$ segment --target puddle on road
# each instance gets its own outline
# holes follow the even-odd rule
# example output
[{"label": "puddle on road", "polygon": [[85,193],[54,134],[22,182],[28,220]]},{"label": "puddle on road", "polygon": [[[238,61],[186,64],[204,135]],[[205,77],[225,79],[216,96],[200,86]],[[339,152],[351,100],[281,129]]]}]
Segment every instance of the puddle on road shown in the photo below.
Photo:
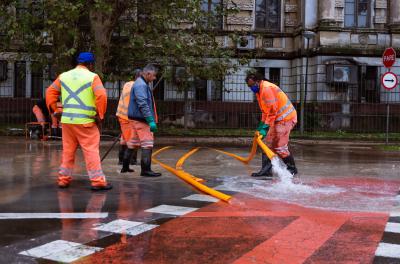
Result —
[{"label": "puddle on road", "polygon": [[389,212],[392,208],[396,200],[395,195],[395,191],[398,187],[386,182],[368,178],[364,179],[360,178],[356,180],[348,178],[326,180],[326,178],[307,178],[307,181],[297,178],[293,178],[286,168],[282,161],[278,159],[272,160],[274,178],[269,180],[237,176],[235,177],[220,177],[223,183],[220,187],[221,191],[222,189],[245,193],[259,198],[271,200],[277,200],[297,204],[302,206],[330,210],[345,211],[384,212]]}]

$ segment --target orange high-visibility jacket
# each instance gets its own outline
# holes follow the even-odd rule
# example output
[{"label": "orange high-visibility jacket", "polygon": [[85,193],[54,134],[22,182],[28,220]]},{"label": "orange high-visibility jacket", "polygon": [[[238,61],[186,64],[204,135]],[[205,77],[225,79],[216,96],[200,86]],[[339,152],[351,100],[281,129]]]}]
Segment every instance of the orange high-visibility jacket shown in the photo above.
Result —
[{"label": "orange high-visibility jacket", "polygon": [[[98,75],[96,75],[93,80],[91,87],[94,93],[95,97],[96,112],[100,119],[103,119],[106,111],[107,105],[107,94],[102,82]],[[52,113],[57,111],[57,104],[58,98],[61,94],[61,84],[60,77],[56,77],[58,78],[47,88],[46,93],[46,103],[48,108]],[[87,68],[81,65],[78,65],[77,68],[82,68],[88,70]]]},{"label": "orange high-visibility jacket", "polygon": [[130,99],[130,95],[132,87],[133,87],[134,81],[130,81],[126,83],[125,82],[119,101],[117,110],[116,115],[117,116],[125,120],[129,120],[128,115],[128,108]]},{"label": "orange high-visibility jacket", "polygon": [[260,108],[262,112],[262,121],[268,125],[272,126],[276,123],[293,120],[293,119],[297,118],[297,112],[285,93],[276,85],[267,81],[260,81],[260,91],[256,95],[258,102]]}]

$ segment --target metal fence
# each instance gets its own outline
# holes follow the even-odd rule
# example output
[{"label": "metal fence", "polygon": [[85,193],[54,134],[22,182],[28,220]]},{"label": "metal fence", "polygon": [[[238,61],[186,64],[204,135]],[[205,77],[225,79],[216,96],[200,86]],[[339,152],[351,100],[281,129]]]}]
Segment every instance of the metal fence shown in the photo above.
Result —
[{"label": "metal fence", "polygon": [[[381,67],[364,65],[350,66],[334,66],[318,63],[310,64],[306,84],[305,79],[304,66],[296,66],[285,68],[272,68],[262,67],[256,68],[259,73],[278,85],[286,92],[298,111],[299,122],[296,129],[300,129],[301,109],[304,105],[303,129],[308,132],[329,131],[368,132],[390,132],[400,132],[400,93],[398,85],[391,91],[384,89],[380,83],[382,74],[387,70]],[[260,117],[260,111],[252,93],[246,86],[244,81],[246,68],[240,72],[229,75],[223,80],[218,81],[202,80],[196,81],[193,87],[187,94],[185,99],[184,93],[176,90],[173,83],[161,81],[159,86],[154,90],[161,127],[184,127],[185,108],[187,112],[187,122],[188,128],[198,128],[255,129]],[[37,98],[10,96],[10,93],[1,92],[19,88],[15,85],[22,85],[14,76],[10,76],[15,82],[0,82],[0,121],[0,125],[11,127],[35,120],[31,110]],[[124,82],[116,82],[106,84],[109,97],[108,108],[104,127],[108,129],[118,129],[119,127],[115,114],[118,102],[118,97]],[[400,67],[393,67],[392,71],[399,75]],[[32,80],[30,83],[38,84]],[[27,86],[23,88],[29,90]]]}]

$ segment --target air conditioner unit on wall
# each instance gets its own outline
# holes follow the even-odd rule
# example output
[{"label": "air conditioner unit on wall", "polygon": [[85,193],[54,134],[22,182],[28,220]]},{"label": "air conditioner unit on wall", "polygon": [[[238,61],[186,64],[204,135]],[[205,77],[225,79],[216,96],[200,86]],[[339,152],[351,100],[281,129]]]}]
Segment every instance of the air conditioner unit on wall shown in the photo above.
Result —
[{"label": "air conditioner unit on wall", "polygon": [[250,50],[255,49],[255,38],[254,36],[246,35],[248,36],[243,36],[239,37],[237,44],[237,49],[244,50]]},{"label": "air conditioner unit on wall", "polygon": [[351,65],[340,65],[330,64],[332,65],[327,65],[327,70],[326,74],[327,74],[326,79],[328,83],[352,83],[355,81],[356,73],[356,69]]}]

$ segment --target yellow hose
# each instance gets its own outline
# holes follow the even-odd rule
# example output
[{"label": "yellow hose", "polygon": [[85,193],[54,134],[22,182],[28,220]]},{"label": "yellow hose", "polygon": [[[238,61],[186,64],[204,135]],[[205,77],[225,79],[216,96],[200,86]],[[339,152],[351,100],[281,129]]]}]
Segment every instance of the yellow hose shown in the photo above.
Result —
[{"label": "yellow hose", "polygon": [[[201,191],[226,202],[228,202],[232,197],[208,187],[200,182],[205,180],[196,177],[182,170],[183,165],[184,161],[200,149],[198,148],[193,149],[180,158],[176,164],[176,168],[175,169],[159,161],[154,157],[164,150],[171,148],[171,146],[167,146],[156,151],[152,154],[153,161],[159,164],[165,169],[170,172],[174,174],[186,182],[190,184],[195,187]],[[213,149],[219,152],[225,154],[234,158],[246,164],[251,161],[254,157],[257,149],[257,144],[261,148],[271,161],[276,155],[276,154],[267,147],[262,140],[262,136],[256,131],[253,141],[252,147],[248,157],[244,158],[232,153],[216,149]]]},{"label": "yellow hose", "polygon": [[152,156],[153,161],[159,164],[165,169],[170,172],[174,174],[186,182],[190,184],[198,189],[203,192],[217,198],[226,202],[228,202],[231,198],[231,196],[225,194],[208,187],[201,183],[195,180],[196,177],[184,171],[175,169],[159,161],[155,158],[156,155],[165,150],[170,148],[172,147],[164,147],[164,148],[157,150]]},{"label": "yellow hose", "polygon": [[262,136],[257,132],[256,132],[255,136],[257,143],[268,157],[271,160],[277,155],[267,147],[262,140]]},{"label": "yellow hose", "polygon": [[[199,150],[201,148],[196,148],[194,149],[193,149],[180,158],[176,164],[175,169],[181,171],[183,171],[182,166],[183,168],[183,164],[187,158],[188,158],[193,154]],[[201,178],[196,177],[192,175],[192,178],[198,182],[204,182],[205,180]]]},{"label": "yellow hose", "polygon": [[248,164],[254,157],[256,153],[257,147],[257,140],[256,140],[258,136],[256,135],[255,135],[253,140],[252,147],[250,151],[249,156],[246,158],[242,157],[232,153],[216,149],[212,149],[216,151],[232,157],[246,164]]},{"label": "yellow hose", "polygon": [[193,149],[180,158],[176,164],[176,169],[178,170],[182,170],[182,167],[185,160],[193,154],[199,150],[199,148],[195,148]]}]

